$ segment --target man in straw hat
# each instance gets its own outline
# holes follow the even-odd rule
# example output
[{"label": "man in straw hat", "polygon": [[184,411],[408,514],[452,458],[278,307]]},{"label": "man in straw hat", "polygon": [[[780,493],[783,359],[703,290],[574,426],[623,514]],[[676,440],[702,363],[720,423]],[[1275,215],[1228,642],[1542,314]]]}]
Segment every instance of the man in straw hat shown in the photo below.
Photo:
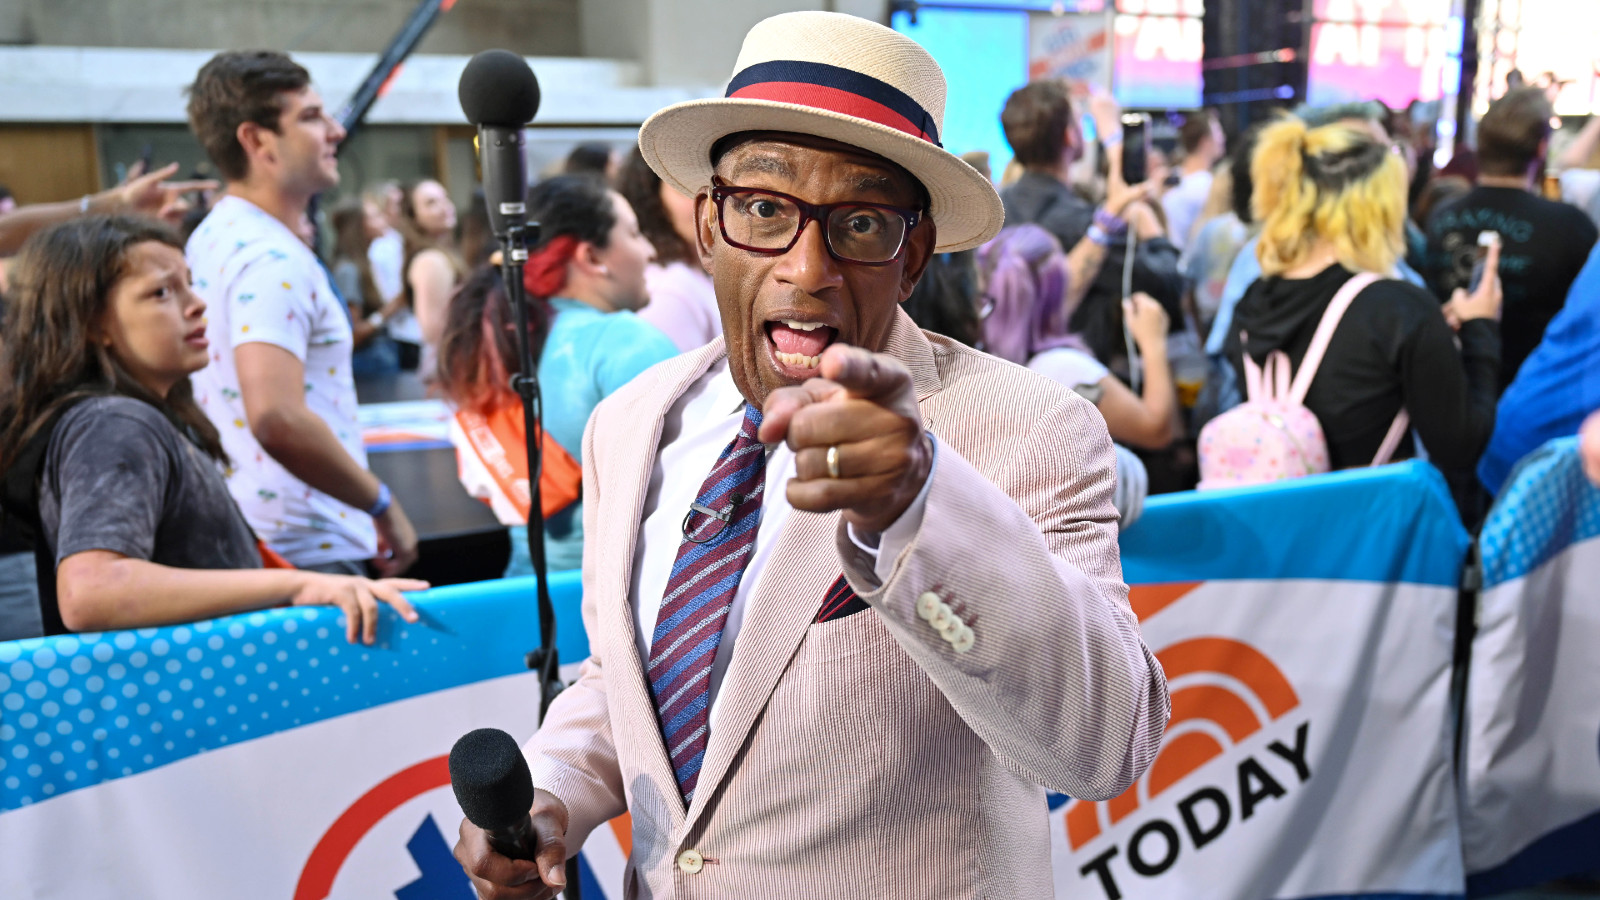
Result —
[{"label": "man in straw hat", "polygon": [[593,654],[526,748],[538,792],[531,811],[540,849],[536,861],[513,861],[490,851],[483,832],[464,822],[456,853],[484,898],[547,897],[564,881],[561,864],[598,825],[631,812],[627,897],[1046,897],[1053,891],[1045,790],[1093,800],[1121,794],[1151,763],[1169,712],[1163,672],[1141,640],[1119,567],[1112,445],[1093,406],[1047,379],[917,329],[900,309],[933,253],[974,247],[998,233],[1004,216],[992,185],[938,142],[946,86],[938,66],[914,41],[862,18],[803,11],[766,19],[748,34],[725,98],[677,104],[654,115],[640,132],[642,154],[664,181],[697,200],[699,251],[715,283],[726,338],[657,366],[599,405],[583,442],[586,554],[583,614]]}]

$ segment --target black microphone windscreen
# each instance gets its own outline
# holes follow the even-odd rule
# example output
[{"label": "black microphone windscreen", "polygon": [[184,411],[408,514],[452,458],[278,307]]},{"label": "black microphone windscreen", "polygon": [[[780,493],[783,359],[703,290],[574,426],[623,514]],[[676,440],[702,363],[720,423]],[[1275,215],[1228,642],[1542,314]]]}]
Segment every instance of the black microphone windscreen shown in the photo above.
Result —
[{"label": "black microphone windscreen", "polygon": [[493,49],[480,52],[473,56],[462,73],[458,86],[458,96],[467,120],[474,125],[522,126],[532,121],[540,105],[540,89],[534,73],[522,57],[506,50]]},{"label": "black microphone windscreen", "polygon": [[466,817],[478,827],[491,831],[508,828],[523,820],[529,813],[534,798],[530,771],[517,741],[501,729],[483,728],[466,733],[456,742],[449,755],[449,769],[453,791]]}]

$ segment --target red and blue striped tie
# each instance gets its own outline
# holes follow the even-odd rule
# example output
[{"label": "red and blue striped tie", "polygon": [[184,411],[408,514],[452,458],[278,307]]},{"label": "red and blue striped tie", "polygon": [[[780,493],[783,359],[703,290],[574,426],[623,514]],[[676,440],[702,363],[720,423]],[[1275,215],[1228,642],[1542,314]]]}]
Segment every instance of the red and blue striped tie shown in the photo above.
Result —
[{"label": "red and blue striped tie", "polygon": [[684,521],[684,535],[662,601],[651,643],[648,676],[667,750],[685,801],[692,800],[708,739],[710,674],[732,602],[753,551],[761,515],[766,455],[756,435],[762,418],[760,410],[748,404],[739,434],[723,451]]}]

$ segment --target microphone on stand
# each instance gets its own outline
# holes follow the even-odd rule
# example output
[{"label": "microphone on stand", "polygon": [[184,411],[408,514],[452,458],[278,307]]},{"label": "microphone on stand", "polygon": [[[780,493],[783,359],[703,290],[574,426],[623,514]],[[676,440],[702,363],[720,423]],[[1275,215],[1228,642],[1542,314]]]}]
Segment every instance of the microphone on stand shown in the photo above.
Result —
[{"label": "microphone on stand", "polygon": [[472,57],[458,83],[459,100],[468,121],[478,127],[478,140],[484,188],[492,231],[503,242],[516,231],[526,227],[525,195],[527,184],[525,169],[523,128],[534,119],[541,101],[540,89],[534,73],[522,57],[505,50],[485,50]]},{"label": "microphone on stand", "polygon": [[[529,332],[529,318],[523,270],[528,258],[527,243],[538,243],[538,223],[527,222],[524,129],[537,112],[541,93],[534,73],[522,57],[505,50],[484,50],[471,58],[458,83],[458,96],[467,120],[478,128],[478,149],[490,226],[501,247],[504,291],[516,320],[519,368],[510,385],[523,401],[530,502],[527,535],[535,579],[541,645],[527,655],[527,666],[539,672],[540,689],[539,722],[564,686],[559,679],[559,655],[555,644],[556,618],[549,592],[541,492],[542,400]],[[515,760],[508,778],[518,783],[475,795],[493,802],[476,807],[480,813],[503,813],[520,804],[520,818],[478,820],[458,789],[458,800],[472,822],[490,832],[496,851],[508,856],[530,835],[527,814],[532,798],[531,778],[513,739],[501,732],[495,732],[511,746]],[[577,900],[580,892],[577,857],[567,860],[565,898]],[[452,782],[456,781],[456,750],[451,751]],[[465,735],[463,742],[485,730]]]}]

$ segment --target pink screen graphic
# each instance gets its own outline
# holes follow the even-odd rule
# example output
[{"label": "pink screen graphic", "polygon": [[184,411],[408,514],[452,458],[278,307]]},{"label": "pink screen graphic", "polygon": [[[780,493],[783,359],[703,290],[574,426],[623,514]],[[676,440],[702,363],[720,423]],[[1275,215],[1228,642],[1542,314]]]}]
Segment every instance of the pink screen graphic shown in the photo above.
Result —
[{"label": "pink screen graphic", "polygon": [[1459,79],[1459,62],[1451,55],[1449,35],[1456,28],[1449,18],[1449,0],[1317,0],[1315,7],[1308,75],[1308,104],[1317,105],[1378,99],[1392,108],[1402,108],[1413,100],[1431,101],[1453,92]]}]

